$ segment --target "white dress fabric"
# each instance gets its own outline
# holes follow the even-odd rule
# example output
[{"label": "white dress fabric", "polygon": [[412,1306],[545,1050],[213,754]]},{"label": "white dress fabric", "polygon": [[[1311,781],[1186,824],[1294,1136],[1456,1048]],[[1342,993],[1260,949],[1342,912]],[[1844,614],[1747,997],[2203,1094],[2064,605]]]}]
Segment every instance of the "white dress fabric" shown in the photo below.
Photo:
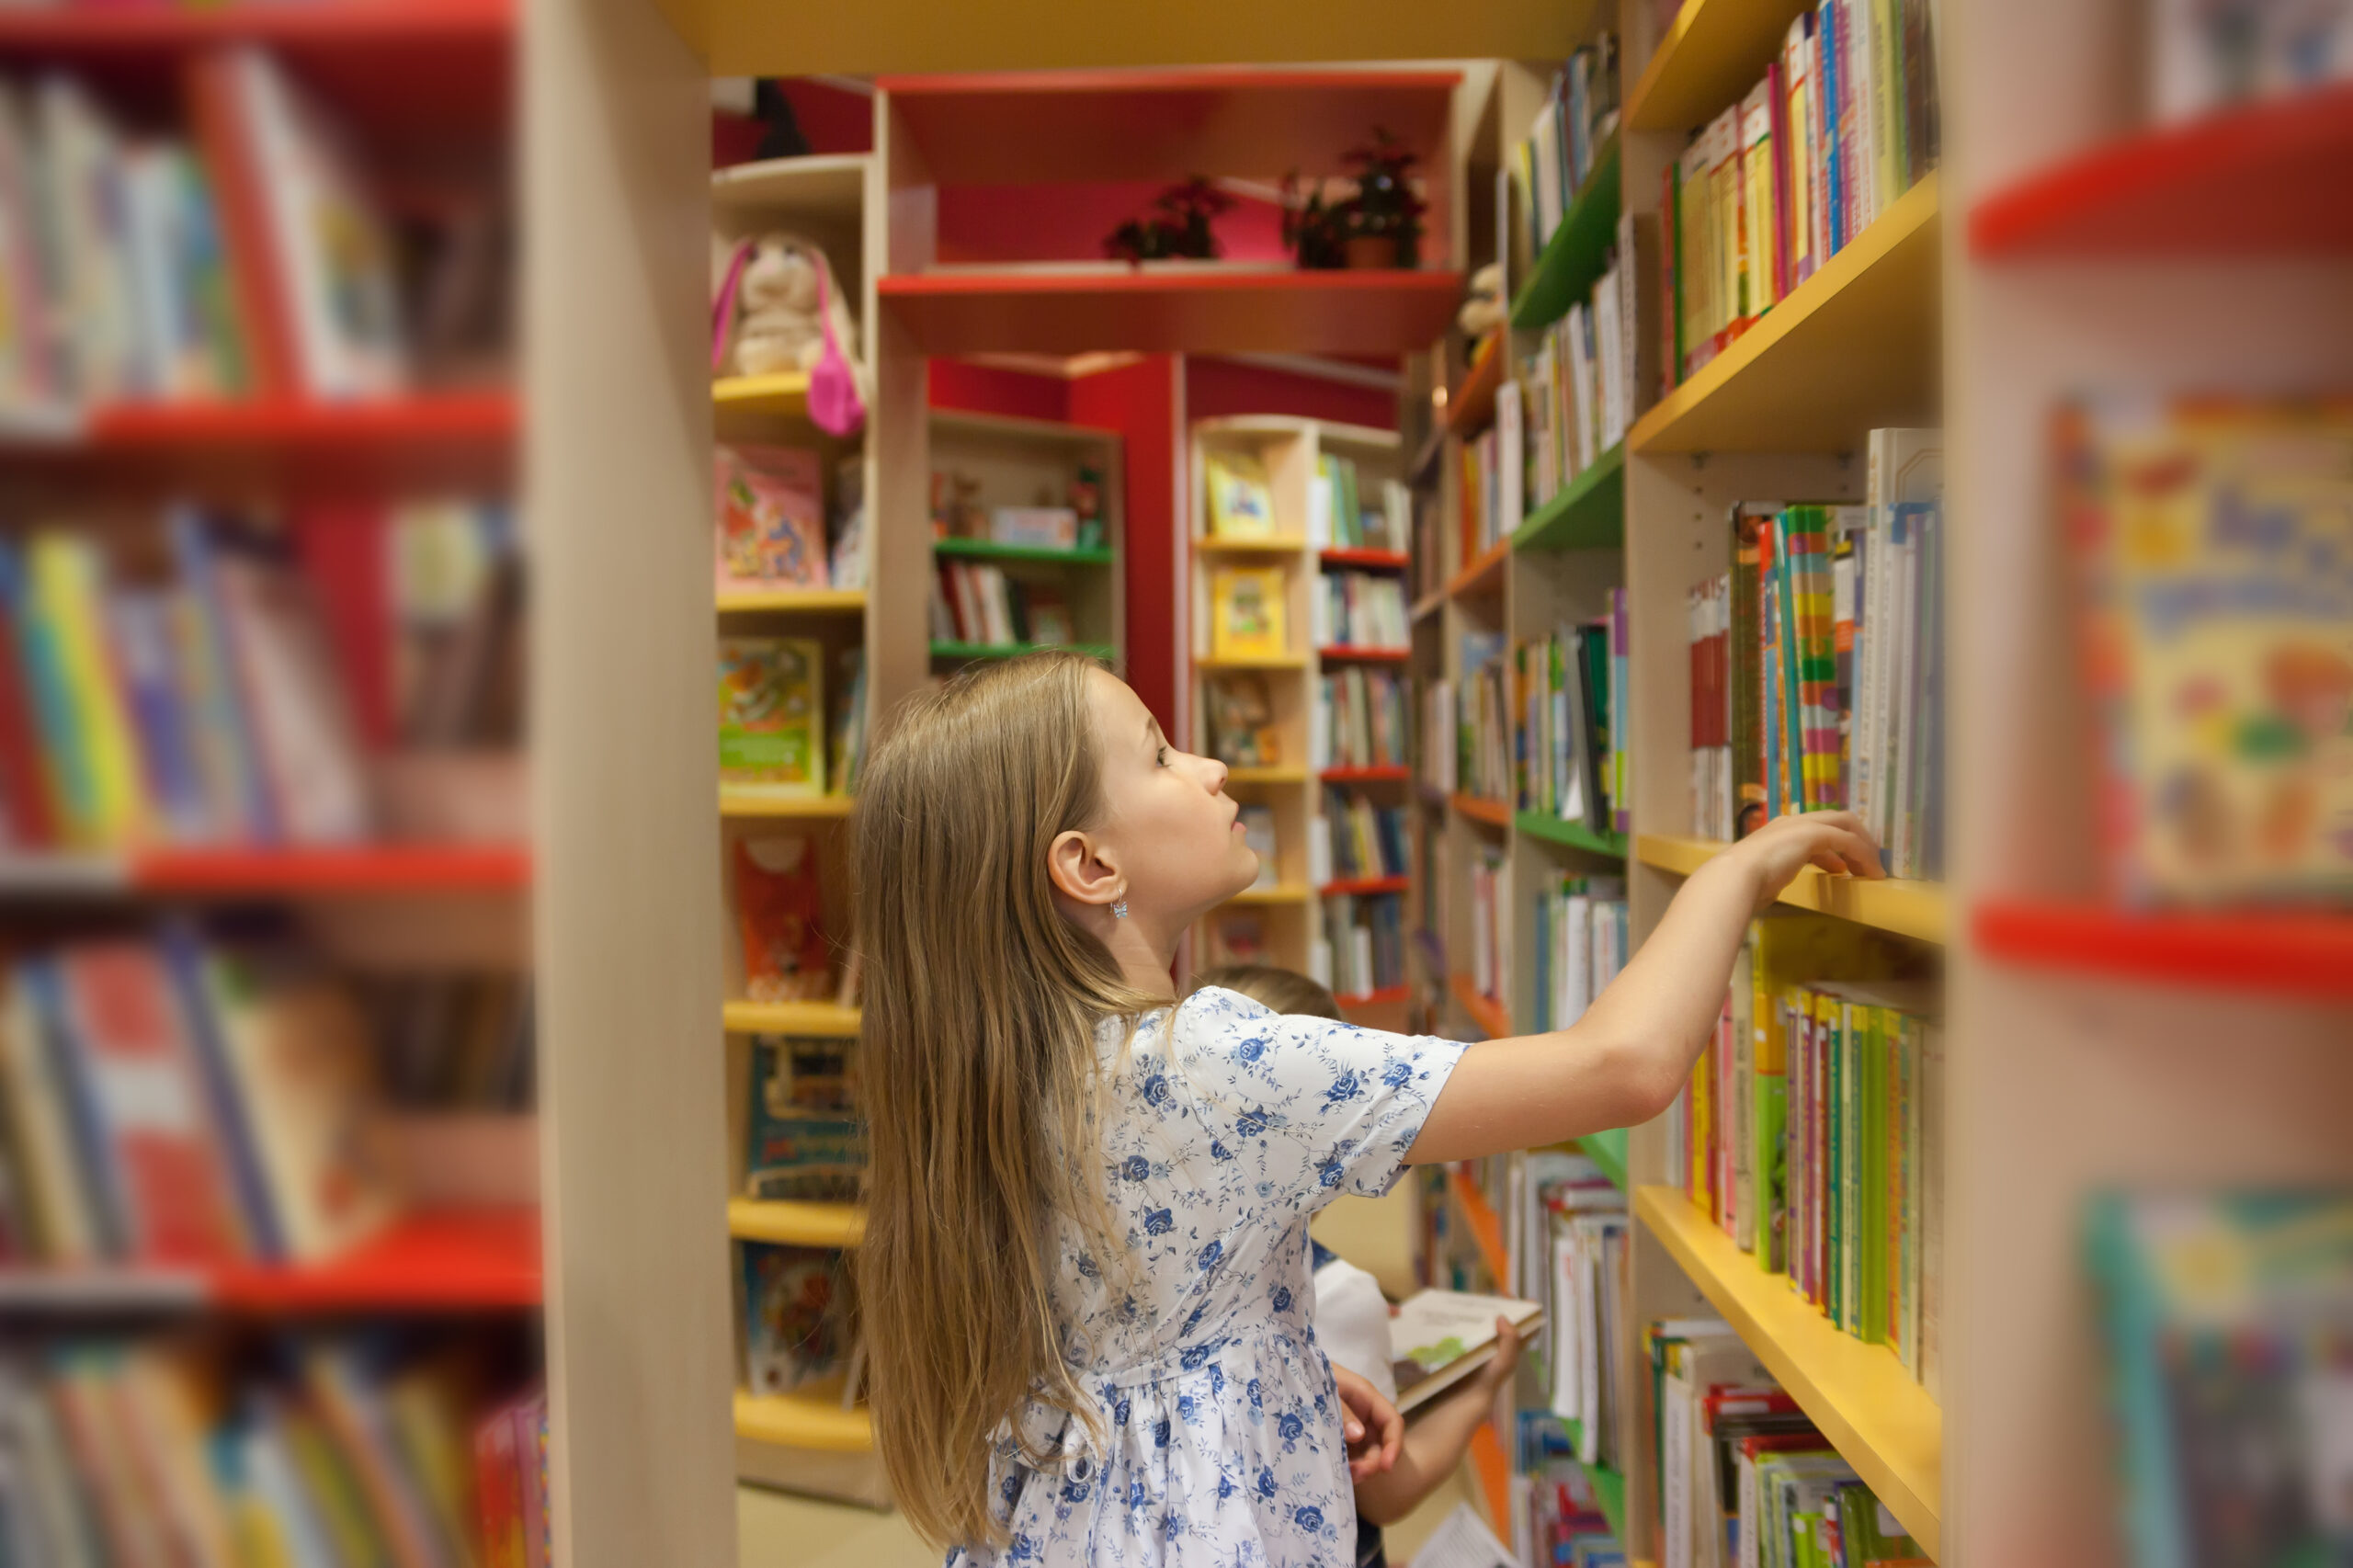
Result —
[{"label": "white dress fabric", "polygon": [[1211,987],[1138,1024],[1131,1041],[1116,1019],[1097,1038],[1111,1083],[1099,1160],[1112,1215],[1134,1261],[1125,1272],[1090,1256],[1076,1226],[1063,1223],[1059,1243],[1065,1268],[1055,1300],[1066,1358],[1098,1404],[1105,1440],[1097,1445],[1083,1425],[1033,1400],[1016,1418],[1033,1452],[1052,1455],[1041,1470],[1024,1461],[1009,1430],[999,1437],[992,1466],[995,1513],[1011,1536],[1004,1548],[960,1547],[948,1555],[949,1568],[1014,1564],[1209,1568],[1287,1568],[1353,1562],[1356,1520],[1336,1383],[1315,1336],[1307,1229],[1311,1214],[1344,1192],[1377,1197],[1393,1186],[1407,1153],[1465,1046],[1444,1039],[1392,1035],[1312,1017],[1279,1015],[1233,992]]},{"label": "white dress fabric", "polygon": [[1320,1256],[1313,1270],[1316,1336],[1330,1359],[1337,1366],[1363,1377],[1392,1405],[1397,1398],[1390,1329],[1392,1312],[1376,1279],[1369,1272],[1336,1256]]}]

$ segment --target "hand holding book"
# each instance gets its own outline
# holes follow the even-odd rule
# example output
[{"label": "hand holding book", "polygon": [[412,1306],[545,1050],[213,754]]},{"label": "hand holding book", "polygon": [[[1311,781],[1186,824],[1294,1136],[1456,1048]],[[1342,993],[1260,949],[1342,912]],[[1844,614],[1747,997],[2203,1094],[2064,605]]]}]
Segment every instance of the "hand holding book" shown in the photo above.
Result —
[{"label": "hand holding book", "polygon": [[1884,876],[1876,845],[1856,813],[1845,811],[1819,811],[1776,817],[1743,839],[1713,863],[1731,867],[1755,881],[1755,909],[1761,914],[1809,864],[1828,874],[1848,874],[1875,880]]}]

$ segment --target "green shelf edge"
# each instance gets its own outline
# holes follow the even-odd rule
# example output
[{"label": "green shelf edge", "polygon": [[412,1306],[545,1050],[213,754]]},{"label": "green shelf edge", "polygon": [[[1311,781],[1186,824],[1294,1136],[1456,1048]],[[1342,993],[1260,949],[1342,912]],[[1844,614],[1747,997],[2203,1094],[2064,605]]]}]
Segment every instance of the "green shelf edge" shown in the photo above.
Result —
[{"label": "green shelf edge", "polygon": [[990,540],[957,539],[934,540],[933,551],[941,556],[1031,561],[1074,564],[1108,565],[1113,562],[1114,553],[1108,546],[1091,549],[1061,550],[1043,547],[1005,544]]},{"label": "green shelf edge", "polygon": [[964,659],[1007,658],[1056,647],[1108,661],[1116,657],[1112,645],[1100,643],[1044,644],[1031,643],[990,644],[933,641],[928,645],[931,658]]},{"label": "green shelf edge", "polygon": [[1620,1128],[1587,1136],[1579,1141],[1583,1153],[1596,1164],[1621,1193],[1630,1192],[1627,1177],[1628,1129]]},{"label": "green shelf edge", "polygon": [[1625,1540],[1625,1478],[1616,1471],[1597,1463],[1585,1468],[1612,1533],[1621,1543]]},{"label": "green shelf edge", "polygon": [[1586,294],[1606,269],[1607,256],[1615,240],[1620,204],[1621,165],[1619,136],[1614,132],[1597,154],[1591,176],[1572,202],[1534,266],[1531,275],[1511,302],[1510,324],[1517,330],[1532,330],[1551,324]]},{"label": "green shelf edge", "polygon": [[1624,445],[1621,440],[1604,453],[1553,496],[1529,515],[1510,537],[1511,549],[1516,553],[1620,548],[1624,538]]},{"label": "green shelf edge", "polygon": [[1518,812],[1514,814],[1513,824],[1517,831],[1545,841],[1600,855],[1622,858],[1628,854],[1630,845],[1625,835],[1617,834],[1597,835],[1582,824],[1538,812]]}]

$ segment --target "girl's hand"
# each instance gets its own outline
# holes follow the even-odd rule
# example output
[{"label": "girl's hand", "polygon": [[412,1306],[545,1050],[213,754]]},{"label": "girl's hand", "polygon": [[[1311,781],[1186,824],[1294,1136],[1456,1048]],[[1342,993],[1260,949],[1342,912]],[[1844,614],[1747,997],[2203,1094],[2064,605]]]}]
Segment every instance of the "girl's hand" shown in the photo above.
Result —
[{"label": "girl's hand", "polygon": [[1856,813],[1844,811],[1822,811],[1779,816],[1742,840],[1718,859],[1733,865],[1756,881],[1756,907],[1760,911],[1768,906],[1808,864],[1829,873],[1879,879],[1884,876],[1877,847]]},{"label": "girl's hand", "polygon": [[1499,1315],[1496,1320],[1496,1346],[1495,1355],[1477,1375],[1483,1389],[1490,1394],[1509,1381],[1521,1353],[1522,1342],[1518,1331],[1508,1319]]},{"label": "girl's hand", "polygon": [[1334,1362],[1333,1369],[1342,1404],[1343,1427],[1350,1456],[1349,1470],[1352,1481],[1358,1483],[1388,1471],[1397,1458],[1404,1429],[1403,1418],[1369,1381]]}]

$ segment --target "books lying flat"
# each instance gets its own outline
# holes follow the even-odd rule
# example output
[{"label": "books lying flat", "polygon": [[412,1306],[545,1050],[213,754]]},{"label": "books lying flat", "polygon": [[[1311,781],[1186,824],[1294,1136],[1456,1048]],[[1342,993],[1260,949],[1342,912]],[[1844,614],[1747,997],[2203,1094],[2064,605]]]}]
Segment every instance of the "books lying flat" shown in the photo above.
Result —
[{"label": "books lying flat", "polygon": [[1398,1306],[1390,1324],[1399,1411],[1410,1412],[1483,1369],[1495,1355],[1495,1321],[1500,1316],[1510,1321],[1525,1339],[1541,1326],[1544,1311],[1539,1303],[1509,1298],[1426,1289]]}]

